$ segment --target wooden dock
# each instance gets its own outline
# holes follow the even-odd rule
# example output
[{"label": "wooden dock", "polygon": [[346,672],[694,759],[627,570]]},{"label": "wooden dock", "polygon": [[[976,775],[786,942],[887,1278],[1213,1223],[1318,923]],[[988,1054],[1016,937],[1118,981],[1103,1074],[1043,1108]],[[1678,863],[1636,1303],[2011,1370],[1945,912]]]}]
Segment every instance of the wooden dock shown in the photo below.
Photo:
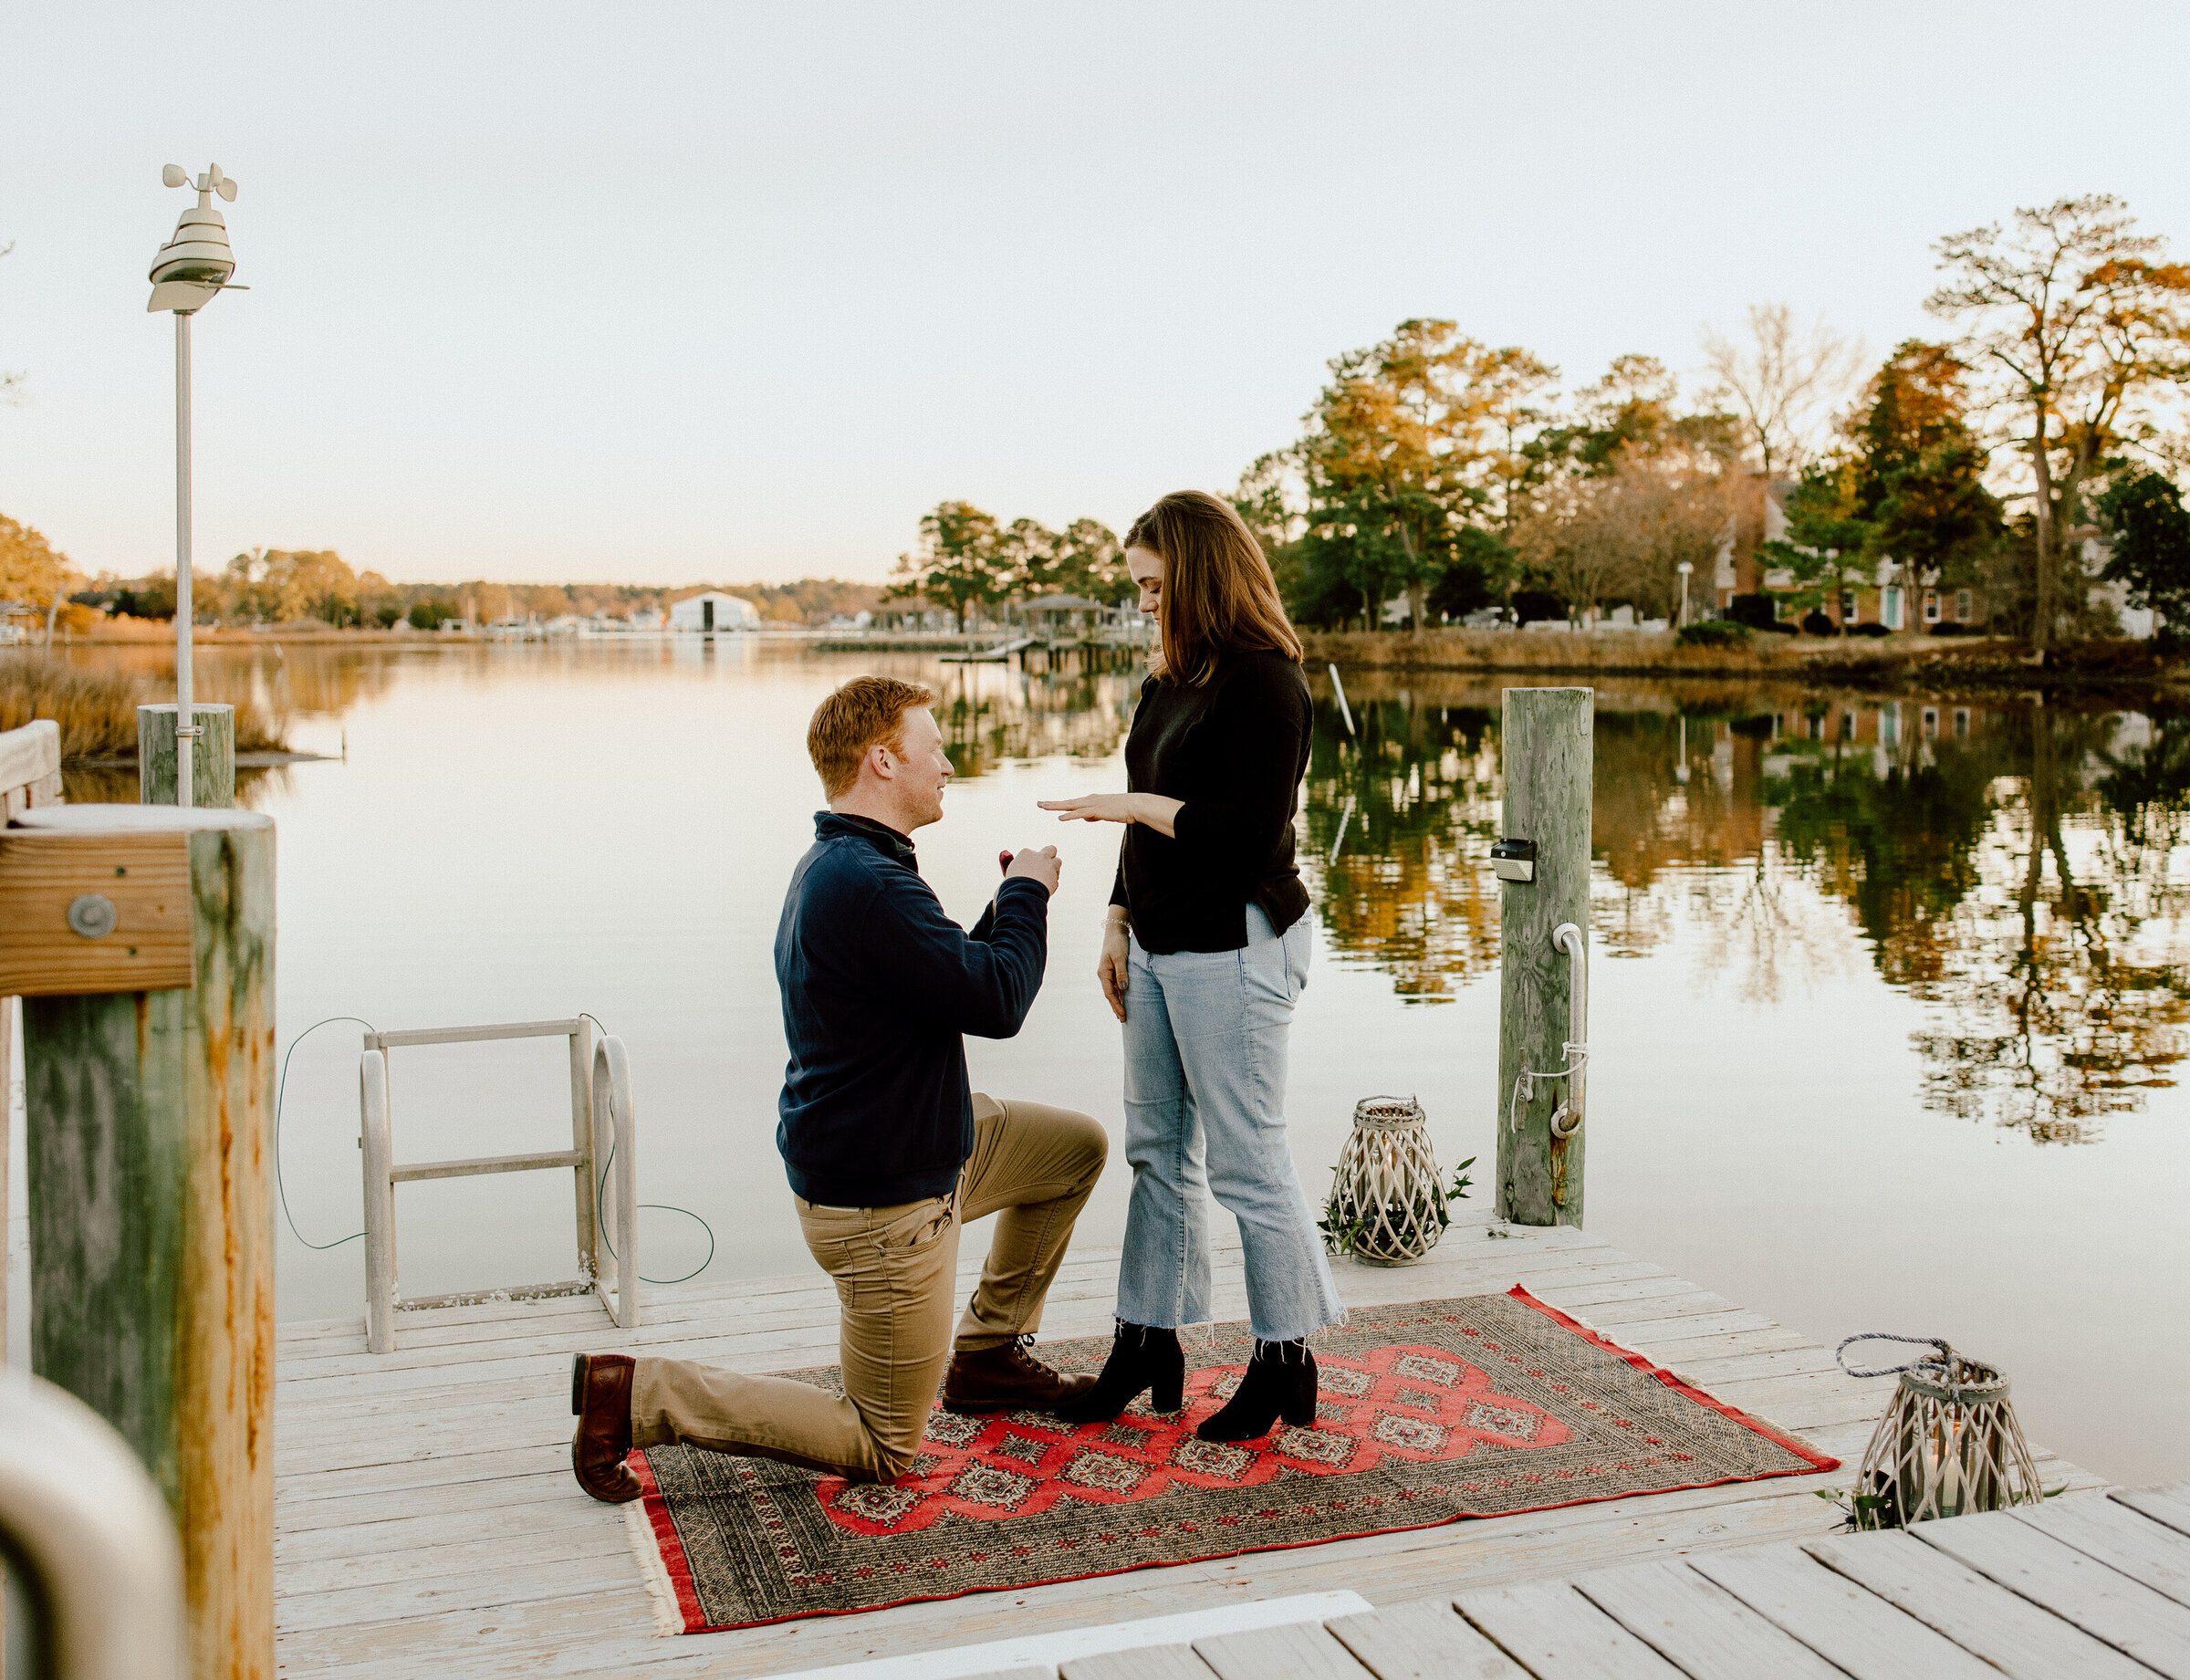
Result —
[{"label": "wooden dock", "polygon": [[[1881,1560],[1882,1571],[1975,1568],[1907,1535],[1827,1539],[1837,1512],[1814,1491],[1846,1485],[1891,1385],[1844,1377],[1823,1345],[1577,1230],[1496,1226],[1464,1214],[1427,1261],[1403,1269],[1340,1266],[1340,1290],[1358,1305],[1499,1291],[1517,1284],[1713,1393],[1849,1462],[1841,1472],[1661,1494],[933,1603],[714,1634],[660,1637],[620,1511],[587,1498],[568,1474],[568,1368],[573,1351],[658,1351],[759,1372],[834,1362],[837,1299],[819,1272],[653,1289],[640,1329],[619,1332],[597,1303],[579,1299],[439,1309],[402,1314],[395,1353],[368,1354],[360,1317],[282,1326],[276,1387],[276,1583],[280,1673],[350,1680],[643,1675],[707,1677],[776,1674],[1320,1590],[1351,1588],[1382,1612],[1392,1606],[1457,1639],[1469,1632],[1452,1602],[1492,1621],[1556,1603],[1559,1627],[1585,1628],[1614,1652],[1580,1666],[1546,1657],[1538,1675],[1750,1675],[1821,1671],[1718,1661],[1707,1622],[1697,1667],[1664,1654],[1592,1593],[1599,1587],[1629,1612],[1653,1594],[1671,1611],[1701,1603],[1745,1626],[1769,1614],[1711,1571],[1714,1555],[1771,1542],[1813,1542]],[[1347,1629],[1244,1633],[1236,1665],[1225,1639],[1171,1651],[1178,1668],[1110,1671],[1125,1654],[1068,1663],[1069,1680],[1311,1675],[1354,1680],[1363,1665]],[[1044,1337],[1102,1334],[1111,1323],[1117,1251],[1083,1250],[1069,1257],[1052,1295]],[[2062,1591],[2121,1594],[2075,1561],[2084,1542],[2045,1529],[2099,1505],[2083,1499],[2008,1523],[2069,1560]],[[1844,1564],[1773,1547],[1756,1568],[1809,1571],[1834,1592]],[[1238,1252],[1219,1251],[1218,1316],[1246,1316]],[[2095,1489],[2099,1480],[2039,1451],[2046,1485]],[[1921,1633],[1925,1612],[1893,1609],[1893,1591],[1866,1580],[1869,1600]],[[986,1230],[976,1226],[966,1242],[961,1289],[971,1290]],[[1390,1669],[1366,1657],[1374,1673],[1520,1674],[1520,1668]],[[2090,1669],[2008,1668],[2008,1673],[2116,1673],[2097,1643]],[[1915,1663],[1849,1673],[1914,1673]]]},{"label": "wooden dock", "polygon": [[2076,1493],[2039,1508],[1924,1523],[1905,1531],[1714,1550],[1505,1586],[1484,1587],[1334,1619],[994,1671],[983,1680],[1393,1680],[1403,1676],[1465,1676],[1469,1680],[2150,1680],[2150,1675],[2190,1676],[2190,1483],[2142,1492]]}]

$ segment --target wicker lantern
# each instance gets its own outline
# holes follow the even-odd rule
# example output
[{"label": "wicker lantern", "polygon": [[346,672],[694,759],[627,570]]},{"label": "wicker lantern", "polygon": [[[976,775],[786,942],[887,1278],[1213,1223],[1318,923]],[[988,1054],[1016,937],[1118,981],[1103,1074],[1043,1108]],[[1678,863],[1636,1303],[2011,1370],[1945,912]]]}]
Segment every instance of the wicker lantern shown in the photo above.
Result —
[{"label": "wicker lantern", "polygon": [[1421,1105],[1413,1099],[1380,1096],[1358,1102],[1351,1129],[1334,1171],[1334,1182],[1322,1226],[1329,1248],[1376,1266],[1400,1266],[1417,1262],[1439,1241],[1448,1222],[1447,1195],[1462,1193],[1465,1178],[1449,1190],[1443,1183]]},{"label": "wicker lantern", "polygon": [[1882,1339],[1929,1346],[1937,1351],[1903,1365],[1867,1371],[1841,1367],[1855,1377],[1899,1375],[1896,1391],[1865,1449],[1850,1524],[1857,1529],[1900,1528],[1912,1523],[2038,1502],[2045,1497],[2028,1447],[2010,1403],[2008,1379],[1996,1369],[1955,1352],[1945,1341],[1871,1334],[1848,1338],[1835,1355],[1855,1341]]}]

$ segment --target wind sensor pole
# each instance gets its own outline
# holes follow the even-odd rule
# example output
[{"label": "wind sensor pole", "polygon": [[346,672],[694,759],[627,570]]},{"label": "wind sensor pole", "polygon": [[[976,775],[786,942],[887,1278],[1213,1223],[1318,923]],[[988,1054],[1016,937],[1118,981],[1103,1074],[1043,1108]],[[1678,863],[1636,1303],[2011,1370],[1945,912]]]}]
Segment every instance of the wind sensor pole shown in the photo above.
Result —
[{"label": "wind sensor pole", "polygon": [[[149,277],[153,284],[147,312],[172,311],[175,315],[176,479],[176,581],[177,691],[175,741],[175,805],[188,809],[194,803],[194,747],[201,734],[193,695],[193,640],[191,327],[192,316],[228,284],[235,264],[222,215],[212,201],[215,193],[230,203],[236,198],[236,183],[214,163],[194,182],[199,202],[183,212],[171,239],[157,254]],[[182,167],[169,163],[162,174],[170,188],[192,184]],[[146,751],[141,731],[141,755]]]}]

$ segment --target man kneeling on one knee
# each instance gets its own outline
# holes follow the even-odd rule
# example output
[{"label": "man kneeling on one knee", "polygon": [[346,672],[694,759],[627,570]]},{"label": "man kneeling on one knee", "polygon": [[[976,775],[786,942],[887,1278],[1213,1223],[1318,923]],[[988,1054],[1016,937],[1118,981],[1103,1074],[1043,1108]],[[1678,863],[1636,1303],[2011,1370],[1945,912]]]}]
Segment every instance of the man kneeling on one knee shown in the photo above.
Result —
[{"label": "man kneeling on one knee", "polygon": [[[890,1480],[911,1469],[940,1383],[948,1409],[1054,1408],[1086,1392],[1094,1378],[1056,1372],[1026,1351],[1077,1217],[1105,1164],[1107,1134],[1090,1115],[1034,1103],[999,1101],[970,1090],[961,1035],[1006,1038],[1018,1031],[1044,978],[1048,904],[1062,867],[1053,847],[1016,853],[990,905],[969,933],[951,921],[920,874],[911,832],[939,820],[951,768],[926,686],[869,675],[848,682],[816,710],[807,740],[829,802],[790,882],[774,950],[790,1054],[777,1132],[806,1243],[840,1296],[842,1399],[799,1382],[667,1358],[579,1355],[574,1374],[574,1472],[589,1494],[612,1503],[637,1497],[641,1487],[624,1459],[631,1447],[673,1444],[781,1460],[859,1481]],[[982,1278],[951,1333],[961,1222],[999,1214]]]}]

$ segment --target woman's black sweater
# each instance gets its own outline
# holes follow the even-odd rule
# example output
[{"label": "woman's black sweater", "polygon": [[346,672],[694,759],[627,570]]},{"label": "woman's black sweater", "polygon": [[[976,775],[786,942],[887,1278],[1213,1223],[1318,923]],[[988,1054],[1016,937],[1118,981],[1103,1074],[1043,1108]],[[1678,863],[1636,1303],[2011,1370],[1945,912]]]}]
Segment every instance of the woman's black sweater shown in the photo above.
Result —
[{"label": "woman's black sweater", "polygon": [[1256,651],[1229,654],[1208,682],[1199,686],[1152,675],[1145,683],[1126,746],[1129,788],[1182,799],[1171,839],[1141,823],[1127,826],[1111,903],[1129,908],[1135,936],[1151,954],[1235,951],[1247,944],[1245,906],[1261,907],[1274,930],[1282,933],[1306,912],[1309,901],[1295,863],[1293,818],[1309,750],[1312,708],[1301,666],[1279,652]]}]

